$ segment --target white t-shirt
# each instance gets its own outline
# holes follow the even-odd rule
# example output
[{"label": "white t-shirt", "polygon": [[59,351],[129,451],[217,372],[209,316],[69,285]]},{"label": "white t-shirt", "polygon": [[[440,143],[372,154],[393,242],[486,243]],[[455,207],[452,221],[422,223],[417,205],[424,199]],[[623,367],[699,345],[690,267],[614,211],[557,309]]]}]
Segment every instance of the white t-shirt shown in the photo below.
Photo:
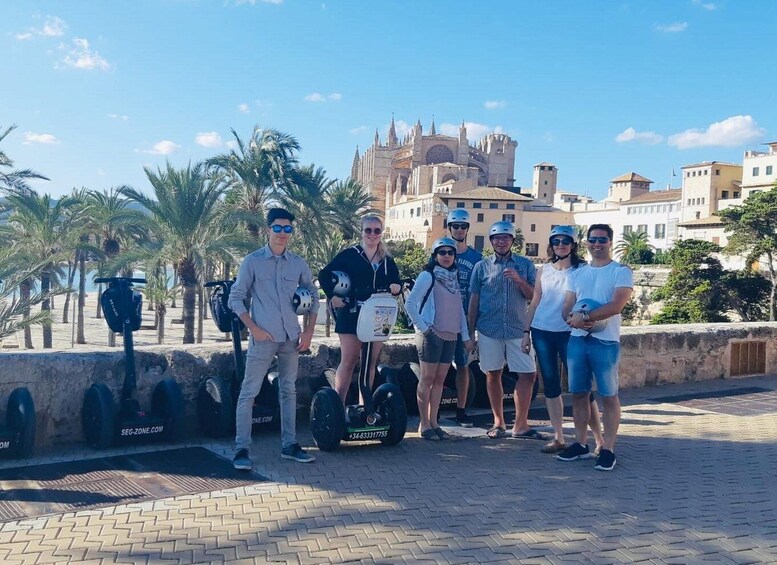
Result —
[{"label": "white t-shirt", "polygon": [[[617,288],[633,288],[633,274],[631,268],[614,261],[602,267],[596,267],[589,265],[576,269],[568,276],[566,290],[576,293],[576,300],[587,299],[595,300],[603,305],[611,301]],[[608,319],[604,330],[592,334],[592,336],[604,341],[620,341],[621,314],[617,314]],[[572,329],[572,336],[586,336],[588,332],[582,329]]]},{"label": "white t-shirt", "polygon": [[564,303],[568,277],[571,272],[584,268],[585,264],[579,265],[577,269],[568,268],[562,270],[556,269],[552,264],[548,263],[541,267],[539,277],[542,292],[539,304],[536,309],[531,327],[541,330],[555,332],[569,332],[571,329],[562,317],[562,308]]}]

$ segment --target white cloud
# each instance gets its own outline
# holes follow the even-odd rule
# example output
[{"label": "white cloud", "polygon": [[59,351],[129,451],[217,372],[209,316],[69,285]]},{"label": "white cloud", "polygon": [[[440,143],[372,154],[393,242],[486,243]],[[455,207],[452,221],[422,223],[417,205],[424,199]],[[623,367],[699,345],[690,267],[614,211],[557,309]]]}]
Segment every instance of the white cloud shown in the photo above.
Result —
[{"label": "white cloud", "polygon": [[242,113],[249,113],[249,105],[245,103],[242,103],[238,105],[238,111]]},{"label": "white cloud", "polygon": [[342,94],[335,92],[327,95],[323,95],[317,92],[314,92],[304,97],[304,100],[310,102],[340,101],[342,98]]},{"label": "white cloud", "polygon": [[226,147],[233,150],[238,148],[238,146],[237,141],[233,140],[232,140],[225,142]]},{"label": "white cloud", "polygon": [[154,144],[151,149],[145,150],[141,150],[141,152],[146,153],[157,155],[168,155],[174,152],[181,147],[177,144],[169,140],[163,140]]},{"label": "white cloud", "polygon": [[24,138],[23,145],[30,145],[34,143],[50,145],[56,144],[60,143],[54,135],[46,133],[41,133],[27,132],[24,134]]},{"label": "white cloud", "polygon": [[27,32],[18,33],[13,36],[18,40],[27,40],[31,39],[35,36],[46,37],[59,37],[63,35],[68,26],[61,18],[54,16],[47,16],[41,28],[29,28]]},{"label": "white cloud", "polygon": [[[498,125],[492,128],[490,126],[473,122],[465,122],[465,126],[467,131],[467,138],[471,141],[478,140],[490,133],[505,133],[503,126]],[[457,137],[459,134],[459,124],[442,123],[440,127],[440,132],[445,135]]]},{"label": "white cloud", "polygon": [[106,71],[110,69],[110,64],[95,51],[90,48],[87,40],[83,38],[74,38],[72,41],[73,45],[64,58],[61,63],[68,67],[79,69],[91,70],[96,69]]},{"label": "white cloud", "polygon": [[[398,138],[401,140],[404,136],[412,131],[412,126],[408,123],[402,120],[395,120],[395,130]],[[387,136],[390,127],[390,123],[385,126],[384,131]]]},{"label": "white cloud", "polygon": [[120,120],[125,121],[129,120],[129,117],[126,115],[121,115],[113,113],[109,114],[108,113],[108,117],[112,119],[116,119]]},{"label": "white cloud", "polygon": [[99,169],[99,167],[96,171],[96,174],[99,176],[105,176],[105,173],[103,169]]},{"label": "white cloud", "polygon": [[18,33],[14,35],[15,39],[20,40],[28,40],[33,38],[33,34],[28,32],[24,32],[26,33]]},{"label": "white cloud", "polygon": [[221,136],[217,132],[214,131],[210,132],[199,132],[195,137],[195,142],[199,145],[205,147],[219,147],[223,144]]},{"label": "white cloud", "polygon": [[729,147],[734,147],[756,142],[765,135],[765,130],[757,125],[754,119],[749,115],[737,115],[712,124],[706,130],[688,129],[680,133],[669,136],[668,143],[680,149],[714,146]]},{"label": "white cloud", "polygon": [[712,2],[705,2],[702,0],[693,0],[693,4],[700,6],[704,9],[710,11],[712,11],[716,9],[716,5]]},{"label": "white cloud", "polygon": [[674,22],[676,23],[656,25],[656,30],[666,33],[675,33],[684,32],[688,27],[688,22]]},{"label": "white cloud", "polygon": [[653,131],[637,132],[633,127],[629,127],[615,137],[615,141],[622,143],[625,142],[637,141],[652,145],[653,145],[663,142],[663,136]]},{"label": "white cloud", "polygon": [[484,108],[489,109],[498,109],[506,107],[507,103],[506,101],[502,100],[497,100],[499,101],[493,100],[495,101],[486,101],[484,104]]},{"label": "white cloud", "polygon": [[355,128],[349,129],[349,133],[353,135],[358,135],[368,130],[367,126],[362,125]]}]

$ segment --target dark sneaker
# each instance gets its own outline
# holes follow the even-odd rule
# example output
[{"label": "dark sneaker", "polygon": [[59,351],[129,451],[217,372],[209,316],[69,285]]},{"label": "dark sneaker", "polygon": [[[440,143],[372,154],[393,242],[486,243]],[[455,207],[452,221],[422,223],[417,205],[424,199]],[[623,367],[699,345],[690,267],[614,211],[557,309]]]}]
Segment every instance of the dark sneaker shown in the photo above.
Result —
[{"label": "dark sneaker", "polygon": [[616,459],[614,454],[612,451],[602,447],[596,461],[595,469],[602,471],[609,471],[613,470],[616,464]]},{"label": "dark sneaker", "polygon": [[311,463],[315,461],[315,457],[303,450],[298,443],[282,449],[281,458],[292,460],[302,463]]},{"label": "dark sneaker", "polygon": [[233,459],[233,465],[235,469],[240,470],[250,471],[252,468],[252,463],[247,449],[238,449]]},{"label": "dark sneaker", "polygon": [[470,416],[465,413],[457,414],[456,421],[459,425],[464,428],[470,428],[474,426],[474,422],[471,416]]},{"label": "dark sneaker", "polygon": [[577,441],[555,456],[562,461],[573,461],[577,460],[588,459],[592,457],[588,444],[583,445],[578,442]]}]

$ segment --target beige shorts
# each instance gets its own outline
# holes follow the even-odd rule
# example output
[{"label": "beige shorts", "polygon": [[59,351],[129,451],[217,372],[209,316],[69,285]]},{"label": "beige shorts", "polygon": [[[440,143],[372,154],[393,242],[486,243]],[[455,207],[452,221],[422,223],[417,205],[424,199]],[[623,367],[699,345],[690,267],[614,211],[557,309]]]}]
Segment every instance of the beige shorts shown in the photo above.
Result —
[{"label": "beige shorts", "polygon": [[511,372],[522,373],[532,373],[536,371],[536,367],[533,352],[525,353],[521,348],[522,339],[494,339],[478,333],[477,339],[479,354],[479,363],[482,371],[494,371],[502,369],[506,364]]}]

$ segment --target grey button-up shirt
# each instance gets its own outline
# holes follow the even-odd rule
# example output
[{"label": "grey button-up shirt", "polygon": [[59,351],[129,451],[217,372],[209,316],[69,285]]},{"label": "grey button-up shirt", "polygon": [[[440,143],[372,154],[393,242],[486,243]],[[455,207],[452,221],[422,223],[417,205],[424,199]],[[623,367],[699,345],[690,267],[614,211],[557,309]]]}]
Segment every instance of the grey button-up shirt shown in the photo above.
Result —
[{"label": "grey button-up shirt", "polygon": [[311,272],[306,262],[300,257],[288,251],[279,256],[274,256],[268,245],[246,256],[240,266],[235,284],[231,288],[228,306],[238,315],[248,311],[246,304],[250,301],[250,314],[253,321],[272,336],[274,342],[281,342],[298,339],[300,332],[300,326],[292,302],[296,287],[301,286],[309,289],[313,298],[312,312],[318,313],[318,291],[312,280]]},{"label": "grey button-up shirt", "polygon": [[482,260],[475,265],[470,280],[470,294],[479,294],[479,309],[476,328],[479,333],[494,339],[517,339],[522,337],[527,321],[527,299],[520,290],[518,284],[504,276],[504,270],[509,267],[514,268],[519,275],[527,280],[531,285],[535,285],[536,269],[532,262],[524,257],[512,254],[505,260],[499,260],[495,254]]}]

